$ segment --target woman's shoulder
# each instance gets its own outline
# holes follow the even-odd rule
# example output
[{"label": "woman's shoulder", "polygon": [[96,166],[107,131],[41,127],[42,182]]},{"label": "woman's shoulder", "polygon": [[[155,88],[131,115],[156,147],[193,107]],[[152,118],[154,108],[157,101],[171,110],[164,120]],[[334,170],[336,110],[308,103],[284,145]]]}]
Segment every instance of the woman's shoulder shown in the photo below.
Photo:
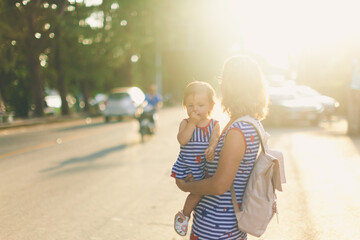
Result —
[{"label": "woman's shoulder", "polygon": [[230,125],[225,135],[226,135],[231,131],[236,131],[238,132],[244,137],[245,141],[247,144],[251,142],[252,143],[256,143],[258,142],[258,138],[257,131],[253,125],[247,122],[243,122],[239,121],[241,122],[235,122]]},{"label": "woman's shoulder", "polygon": [[238,128],[250,128],[248,127],[254,128],[253,125],[247,122],[241,121],[236,122],[232,123],[230,127],[229,128],[237,127]]},{"label": "woman's shoulder", "polygon": [[[234,122],[230,125],[230,126],[228,130],[235,128],[240,130],[244,133],[251,132],[252,134],[255,130],[256,133],[256,130],[254,126],[250,123],[243,121],[236,121]],[[258,122],[259,122],[259,120],[255,118],[253,119]]]}]

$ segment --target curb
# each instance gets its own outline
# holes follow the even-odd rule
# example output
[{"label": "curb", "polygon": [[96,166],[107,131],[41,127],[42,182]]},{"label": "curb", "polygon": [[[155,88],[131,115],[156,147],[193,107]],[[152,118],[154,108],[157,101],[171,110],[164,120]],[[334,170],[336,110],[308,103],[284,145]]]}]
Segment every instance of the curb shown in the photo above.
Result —
[{"label": "curb", "polygon": [[12,122],[10,122],[0,123],[0,130],[12,128],[22,127],[33,126],[43,124],[47,124],[72,121],[83,119],[96,117],[102,116],[100,115],[89,115],[75,114],[77,115],[63,116],[59,116],[43,117],[27,119],[16,119]]}]

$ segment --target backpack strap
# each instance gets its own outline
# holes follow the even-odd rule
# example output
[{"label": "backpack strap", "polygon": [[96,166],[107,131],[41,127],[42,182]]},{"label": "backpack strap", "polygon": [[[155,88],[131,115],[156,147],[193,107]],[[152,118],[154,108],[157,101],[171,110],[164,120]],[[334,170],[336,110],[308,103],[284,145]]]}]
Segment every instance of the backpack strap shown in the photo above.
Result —
[{"label": "backpack strap", "polygon": [[[267,141],[269,135],[264,129],[262,125],[262,124],[250,117],[251,116],[246,115],[235,120],[234,123],[239,122],[245,122],[251,124],[255,129],[258,135],[262,150],[264,154],[268,154],[268,150]],[[286,183],[284,168],[283,158],[282,154],[278,155],[275,151],[270,151],[271,155],[275,155],[280,161],[275,162],[280,165],[279,166],[279,170],[277,179],[275,184],[275,188],[280,191],[282,191],[281,183]],[[234,184],[231,184],[230,189],[233,204],[235,212],[239,212],[240,211],[239,207],[237,203],[235,191],[234,186]],[[258,156],[255,161],[249,176],[250,177],[252,171],[258,159]],[[249,177],[245,185],[247,186],[249,179]]]},{"label": "backpack strap", "polygon": [[[259,140],[263,152],[266,153],[267,145],[267,141],[264,141],[264,136],[267,136],[265,131],[261,124],[260,124],[252,118],[250,116],[246,115],[235,120],[233,123],[240,122],[244,122],[248,123],[254,127],[258,135]],[[231,184],[230,189],[231,195],[235,213],[240,212],[240,209],[238,204],[237,203],[236,195],[235,193],[234,184]],[[258,159],[258,157],[256,157],[256,159],[254,163],[251,171],[249,177],[250,177],[252,171]],[[247,186],[249,179],[248,177],[248,179],[245,186]]]},{"label": "backpack strap", "polygon": [[267,141],[268,135],[265,131],[262,125],[257,121],[252,118],[248,115],[246,115],[235,120],[233,123],[240,122],[244,122],[248,123],[254,127],[258,135],[261,146],[263,152],[266,153],[267,147]]},{"label": "backpack strap", "polygon": [[239,205],[238,205],[235,192],[234,185],[235,184],[231,184],[230,189],[232,200],[233,205],[235,213],[239,213],[240,211]]},{"label": "backpack strap", "polygon": [[[261,123],[246,115],[235,120],[234,122],[246,122],[250,124],[255,128],[260,139],[260,141],[264,154],[273,156],[274,158],[274,162],[276,166],[274,171],[275,171],[273,180],[274,182],[274,186],[277,190],[282,191],[282,187],[281,184],[286,183],[283,155],[281,152],[275,150],[269,149],[268,150],[267,141],[270,135],[265,131]],[[254,166],[256,163],[255,161]]]}]

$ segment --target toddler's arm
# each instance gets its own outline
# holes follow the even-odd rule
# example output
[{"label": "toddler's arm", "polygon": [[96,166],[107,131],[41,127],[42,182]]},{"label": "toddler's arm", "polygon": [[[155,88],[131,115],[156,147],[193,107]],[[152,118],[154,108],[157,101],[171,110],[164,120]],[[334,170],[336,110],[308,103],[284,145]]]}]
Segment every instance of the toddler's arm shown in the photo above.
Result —
[{"label": "toddler's arm", "polygon": [[196,125],[198,121],[194,121],[194,119],[190,118],[189,117],[189,121],[186,121],[185,119],[180,123],[179,130],[177,137],[178,141],[182,146],[187,144],[191,138],[195,129]]},{"label": "toddler's arm", "polygon": [[208,147],[205,151],[205,157],[207,161],[213,161],[215,156],[215,150],[217,146],[220,135],[220,126],[218,122],[214,127],[209,141],[209,145]]}]

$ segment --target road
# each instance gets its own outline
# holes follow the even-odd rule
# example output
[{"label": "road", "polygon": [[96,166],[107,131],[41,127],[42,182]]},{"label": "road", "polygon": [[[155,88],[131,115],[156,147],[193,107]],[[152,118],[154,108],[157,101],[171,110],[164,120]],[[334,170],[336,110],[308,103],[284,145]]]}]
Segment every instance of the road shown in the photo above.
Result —
[{"label": "road", "polygon": [[[176,137],[179,122],[186,115],[180,107],[161,109],[157,134],[141,145],[136,121],[114,122],[106,124],[99,118],[13,129],[0,131],[0,240],[77,240],[138,240],[172,240],[189,239],[178,236],[173,229],[173,216],[182,207],[186,194],[177,189],[173,179],[169,177],[171,167],[177,156],[179,148]],[[270,146],[284,152],[287,181],[283,192],[278,194],[279,225],[274,218],[267,231],[260,239],[288,240],[319,239],[360,239],[360,138],[350,138],[345,134],[346,122],[340,120],[331,125],[324,123],[318,127],[310,127],[302,126],[277,129],[267,129],[271,135]],[[258,239],[250,236],[250,240]]]}]

